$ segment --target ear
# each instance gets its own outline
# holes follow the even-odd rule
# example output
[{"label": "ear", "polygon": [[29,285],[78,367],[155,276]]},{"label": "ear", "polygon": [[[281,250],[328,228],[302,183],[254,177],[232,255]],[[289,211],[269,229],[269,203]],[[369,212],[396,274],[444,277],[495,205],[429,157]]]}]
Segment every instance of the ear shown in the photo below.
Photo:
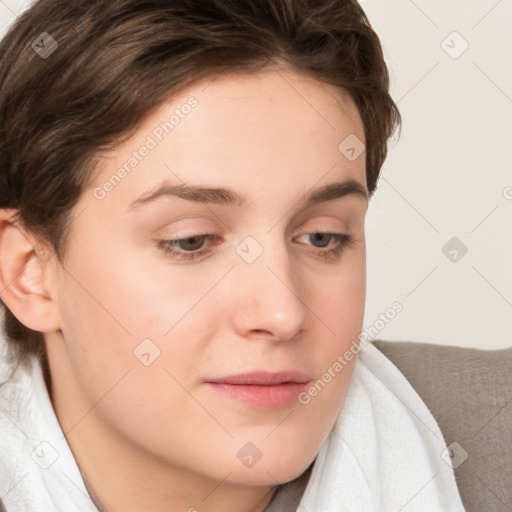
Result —
[{"label": "ear", "polygon": [[48,249],[44,248],[30,232],[25,229],[15,217],[17,210],[9,209],[0,209],[0,297],[7,307],[20,322],[32,330],[42,332],[50,332],[60,329],[60,325],[56,297],[56,284],[55,259]]}]

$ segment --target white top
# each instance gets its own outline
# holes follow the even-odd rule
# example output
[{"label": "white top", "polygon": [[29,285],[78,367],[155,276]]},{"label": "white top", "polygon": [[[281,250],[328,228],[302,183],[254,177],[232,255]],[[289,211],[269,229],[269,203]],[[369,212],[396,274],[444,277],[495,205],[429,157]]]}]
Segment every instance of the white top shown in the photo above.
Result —
[{"label": "white top", "polygon": [[[464,512],[445,442],[436,421],[422,400],[396,366],[371,343],[362,344],[355,365],[348,391],[333,429],[321,447],[315,461],[307,487],[297,510],[315,512]],[[7,512],[98,512],[88,494],[76,462],[66,441],[51,404],[40,365],[36,363],[29,368],[21,366],[15,370],[6,360],[6,343],[0,340],[0,494]]]}]

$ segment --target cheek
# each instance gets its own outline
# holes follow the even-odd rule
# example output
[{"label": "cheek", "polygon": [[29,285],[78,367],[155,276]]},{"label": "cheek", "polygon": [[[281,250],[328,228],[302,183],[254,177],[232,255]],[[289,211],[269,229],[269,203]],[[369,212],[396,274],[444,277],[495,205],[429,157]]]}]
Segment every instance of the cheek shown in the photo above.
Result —
[{"label": "cheek", "polygon": [[323,322],[326,331],[333,340],[337,340],[337,344],[344,344],[350,341],[360,333],[364,316],[366,285],[366,267],[364,247],[348,255],[340,266],[331,270],[319,280],[313,276],[310,287],[310,302],[314,311]]},{"label": "cheek", "polygon": [[310,417],[323,424],[324,428],[333,423],[349,385],[354,364],[357,358],[357,351],[364,318],[366,282],[366,270],[364,248],[360,248],[345,259],[345,265],[341,265],[330,274],[330,278],[316,281],[316,285],[311,284],[307,302],[315,325],[313,337],[315,349],[310,351],[309,358],[315,364],[317,383],[313,383],[313,388],[305,399],[304,407],[310,411]]},{"label": "cheek", "polygon": [[[193,282],[179,269],[171,273],[166,265],[150,265],[134,252],[117,255],[110,251],[97,251],[89,250],[71,255],[60,286],[59,297],[63,336],[66,344],[66,350],[74,377],[92,403],[129,370],[131,382],[134,386],[132,398],[136,397],[141,384],[146,390],[150,385],[157,390],[163,383],[168,385],[171,378],[164,370],[178,368],[186,374],[194,367],[194,358],[201,350],[201,340],[207,338],[207,332],[216,316],[212,307],[208,308],[200,300],[212,285],[204,277]],[[195,341],[191,333],[200,333]]]},{"label": "cheek", "polygon": [[70,254],[59,288],[59,306],[62,322],[62,331],[67,356],[75,379],[90,401],[94,401],[136,363],[140,364],[133,352],[136,347],[145,338],[156,338],[160,333],[160,328],[153,323],[162,308],[161,302],[156,298],[149,282],[142,286],[145,281],[143,274],[128,257],[122,257],[107,249],[103,250],[93,249],[98,247],[109,248],[97,241]]}]

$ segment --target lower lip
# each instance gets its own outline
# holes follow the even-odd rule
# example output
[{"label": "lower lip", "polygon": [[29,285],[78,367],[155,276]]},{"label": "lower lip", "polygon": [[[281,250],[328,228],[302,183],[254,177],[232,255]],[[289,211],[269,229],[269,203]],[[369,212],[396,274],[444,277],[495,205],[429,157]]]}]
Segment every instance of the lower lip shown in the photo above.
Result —
[{"label": "lower lip", "polygon": [[277,385],[236,385],[221,383],[215,383],[207,382],[206,385],[218,392],[232,399],[246,403],[256,408],[269,409],[276,409],[290,406],[297,402],[299,394],[306,389],[308,383],[288,383]]}]

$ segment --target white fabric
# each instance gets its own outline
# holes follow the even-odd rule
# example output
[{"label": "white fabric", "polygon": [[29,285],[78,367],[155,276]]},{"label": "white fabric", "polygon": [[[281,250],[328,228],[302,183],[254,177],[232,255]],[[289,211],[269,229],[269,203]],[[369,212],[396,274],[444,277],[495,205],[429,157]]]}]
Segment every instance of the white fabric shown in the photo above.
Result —
[{"label": "white fabric", "polygon": [[[335,426],[319,451],[308,485],[297,510],[311,512],[464,512],[451,466],[440,456],[446,446],[437,423],[421,399],[398,369],[373,345],[367,343],[357,357],[350,385]],[[12,367],[1,356],[0,370],[0,495],[8,512],[96,512],[53,410],[39,364],[34,364],[30,370],[20,366],[13,374]]]},{"label": "white fabric", "polygon": [[447,446],[436,421],[423,401],[396,366],[370,342],[359,352],[348,391],[333,430],[322,446],[316,459],[309,482],[298,510],[316,512],[465,512],[456,484],[452,467],[440,456]]}]

